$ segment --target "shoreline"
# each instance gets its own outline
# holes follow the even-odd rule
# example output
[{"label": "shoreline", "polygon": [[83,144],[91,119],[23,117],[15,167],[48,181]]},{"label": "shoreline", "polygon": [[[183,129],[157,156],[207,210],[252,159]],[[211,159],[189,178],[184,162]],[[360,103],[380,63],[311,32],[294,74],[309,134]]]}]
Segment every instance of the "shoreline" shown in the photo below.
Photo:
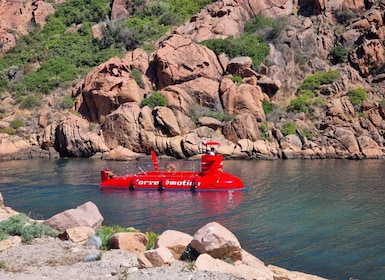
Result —
[{"label": "shoreline", "polygon": [[[210,279],[214,280],[231,279],[275,279],[296,280],[300,279],[307,280],[325,280],[325,278],[300,272],[287,270],[270,264],[266,266],[253,255],[247,254],[248,264],[229,264],[217,259],[213,259],[215,264],[213,269],[199,265],[197,259],[194,263],[175,259],[170,262],[164,262],[161,266],[143,267],[143,257],[141,253],[133,253],[121,248],[108,250],[101,250],[93,246],[71,240],[62,240],[56,237],[47,237],[37,238],[23,244],[20,239],[11,236],[8,242],[0,241],[0,278],[19,280],[30,279],[34,280],[41,279],[130,279],[171,279]],[[1,193],[0,194],[0,221],[4,220],[20,213],[4,205]],[[86,256],[98,254],[100,258],[93,261],[85,261]],[[252,274],[240,274],[240,271],[251,270],[258,266],[259,272],[248,272]],[[259,273],[260,277],[255,278],[255,273]],[[4,243],[8,243],[8,248],[4,248]],[[151,249],[143,253],[157,250]],[[171,240],[176,237],[175,232]],[[70,211],[75,209],[70,209],[63,212]],[[243,262],[245,263],[245,256]]]}]

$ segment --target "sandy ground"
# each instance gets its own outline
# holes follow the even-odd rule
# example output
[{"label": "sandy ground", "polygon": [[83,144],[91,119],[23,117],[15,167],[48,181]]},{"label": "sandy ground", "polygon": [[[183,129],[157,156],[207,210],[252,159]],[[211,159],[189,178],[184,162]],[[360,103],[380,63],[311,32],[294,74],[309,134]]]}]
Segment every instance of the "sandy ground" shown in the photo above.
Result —
[{"label": "sandy ground", "polygon": [[[48,238],[36,239],[28,244],[23,243],[19,244],[0,252],[0,279],[19,280],[31,280],[52,279],[56,280],[115,279],[124,279],[131,280],[135,279],[148,280],[158,279],[167,280],[176,279],[185,280],[197,280],[204,279],[213,280],[240,279],[230,275],[217,272],[207,272],[192,270],[191,268],[192,264],[178,261],[173,263],[170,267],[165,267],[146,269],[138,269],[138,264],[136,255],[118,250],[100,251],[92,247],[87,247],[67,241],[62,241],[56,238]],[[101,259],[97,261],[87,262],[82,260],[91,253],[101,253]]]}]

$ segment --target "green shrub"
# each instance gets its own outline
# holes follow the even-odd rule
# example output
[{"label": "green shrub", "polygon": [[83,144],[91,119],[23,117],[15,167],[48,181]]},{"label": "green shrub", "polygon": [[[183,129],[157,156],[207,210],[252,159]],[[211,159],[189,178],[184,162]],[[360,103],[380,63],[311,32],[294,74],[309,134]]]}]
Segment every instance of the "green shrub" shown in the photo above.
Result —
[{"label": "green shrub", "polygon": [[243,81],[242,77],[238,76],[233,76],[230,78],[234,83],[239,84],[243,83]]},{"label": "green shrub", "polygon": [[18,214],[11,217],[7,220],[0,222],[0,233],[2,233],[3,237],[7,235],[17,235],[22,237],[22,242],[28,242],[35,238],[39,238],[43,236],[51,236],[56,237],[59,233],[47,225],[34,221],[30,221],[28,217],[24,214]]},{"label": "green shrub", "polygon": [[314,137],[313,133],[308,129],[302,128],[297,128],[299,129],[302,136],[307,138],[308,140],[312,140]]},{"label": "green shrub", "polygon": [[209,117],[214,118],[222,122],[225,121],[229,121],[233,120],[235,116],[224,113],[223,110],[219,109],[214,109],[198,105],[197,105],[192,108],[192,114],[191,118],[196,122],[200,117]]},{"label": "green shrub", "polygon": [[148,239],[148,243],[146,247],[146,250],[152,249],[154,246],[156,242],[158,237],[159,237],[159,234],[154,233],[156,232],[151,231],[150,232],[146,232],[145,234]]},{"label": "green shrub", "polygon": [[4,133],[10,135],[15,135],[16,133],[15,129],[11,127],[6,127],[4,128],[0,128],[0,133]]},{"label": "green shrub", "polygon": [[229,56],[230,59],[241,56],[247,56],[252,59],[254,68],[255,68],[263,62],[269,53],[270,49],[268,45],[262,39],[252,35],[245,34],[238,38],[229,37],[225,39],[213,39],[207,40],[202,42],[205,46],[211,49],[217,55],[224,53]]},{"label": "green shrub", "polygon": [[32,109],[38,107],[40,107],[42,103],[42,101],[38,96],[34,95],[29,95],[25,97],[21,100],[20,107],[22,109]]},{"label": "green shrub", "polygon": [[341,63],[345,61],[347,57],[348,53],[348,50],[345,48],[341,46],[336,46],[334,47],[333,47],[330,53],[330,54],[332,58],[333,63]]},{"label": "green shrub", "polygon": [[289,106],[287,107],[288,111],[291,111],[296,113],[301,112],[308,113],[310,110],[312,99],[310,96],[306,95],[301,95],[291,100]]},{"label": "green shrub", "polygon": [[356,89],[352,89],[348,91],[347,95],[349,96],[350,102],[351,102],[353,106],[361,105],[363,102],[367,97],[367,92],[362,88],[358,88]]},{"label": "green shrub", "polygon": [[285,17],[277,18],[272,18],[266,17],[260,14],[254,17],[246,23],[244,28],[244,32],[248,34],[257,34],[262,37],[267,41],[273,41],[278,38],[281,33],[287,25]]},{"label": "green shrub", "polygon": [[302,112],[306,113],[310,113],[314,111],[316,106],[321,107],[325,107],[326,103],[322,98],[316,97],[315,98],[315,94],[312,91],[308,90],[302,90],[298,93],[301,94],[297,97],[291,100],[289,105],[286,110],[296,113]]},{"label": "green shrub", "polygon": [[16,119],[12,121],[11,120],[10,124],[13,129],[16,129],[22,127],[24,124],[22,120],[20,119]]},{"label": "green shrub", "polygon": [[133,69],[131,72],[131,75],[132,77],[136,82],[139,86],[139,87],[143,89],[145,86],[144,81],[143,83],[142,75],[141,71],[137,69]]},{"label": "green shrub", "polygon": [[120,232],[136,232],[135,230],[128,228],[124,228],[120,226],[116,225],[112,226],[102,226],[98,228],[95,235],[100,237],[102,241],[102,244],[101,249],[103,250],[107,250],[110,248],[109,247],[108,243],[112,235],[113,235]]},{"label": "green shrub", "polygon": [[313,91],[319,89],[321,85],[328,84],[332,82],[336,79],[340,77],[340,76],[339,72],[332,70],[325,72],[319,72],[309,76],[306,78],[304,80],[298,89],[298,92],[305,90]]},{"label": "green shrub", "polygon": [[63,96],[60,103],[60,108],[67,109],[73,108],[72,107],[74,103],[74,99],[73,99],[71,94],[67,94]]},{"label": "green shrub", "polygon": [[142,100],[141,105],[142,107],[147,106],[151,108],[153,108],[157,106],[166,106],[167,104],[167,103],[164,97],[157,91],[156,91],[151,94],[151,95],[147,97]]},{"label": "green shrub", "polygon": [[22,242],[28,242],[36,238],[39,238],[43,236],[51,236],[55,237],[58,236],[58,232],[57,232],[50,227],[42,223],[38,222],[33,222],[33,223],[25,225],[22,232]]},{"label": "green shrub", "polygon": [[264,99],[262,103],[262,105],[265,115],[266,115],[272,112],[273,110],[273,105],[268,99]]},{"label": "green shrub", "polygon": [[281,133],[285,136],[292,134],[296,134],[297,126],[295,122],[293,121],[288,121],[284,123],[281,129]]},{"label": "green shrub", "polygon": [[259,125],[259,129],[261,132],[262,140],[272,141],[270,140],[272,140],[270,134],[271,128],[269,123],[267,122],[263,122]]}]

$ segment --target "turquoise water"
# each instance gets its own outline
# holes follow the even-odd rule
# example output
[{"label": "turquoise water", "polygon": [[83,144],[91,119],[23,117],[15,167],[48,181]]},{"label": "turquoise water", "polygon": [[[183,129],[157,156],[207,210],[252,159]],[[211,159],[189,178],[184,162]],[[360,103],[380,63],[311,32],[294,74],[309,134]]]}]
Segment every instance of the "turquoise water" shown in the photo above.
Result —
[{"label": "turquoise water", "polygon": [[[27,213],[34,218],[45,219],[61,211],[75,207],[87,201],[92,201],[97,205],[105,219],[104,225],[113,225],[132,226],[143,231],[152,230],[159,233],[167,229],[175,229],[192,234],[207,222],[217,221],[235,233],[243,248],[259,258],[267,264],[273,264],[292,270],[296,270],[338,280],[353,277],[360,280],[385,279],[385,226],[384,211],[385,191],[384,187],[385,171],[384,160],[355,161],[337,160],[240,161],[225,161],[224,169],[242,178],[251,189],[244,192],[224,193],[214,193],[123,191],[101,191],[98,186],[99,180],[99,171],[107,166],[119,173],[133,172],[137,170],[137,162],[109,162],[97,160],[62,160],[37,160],[0,162],[0,188],[6,204],[16,210]],[[180,169],[183,162],[178,162]]]}]

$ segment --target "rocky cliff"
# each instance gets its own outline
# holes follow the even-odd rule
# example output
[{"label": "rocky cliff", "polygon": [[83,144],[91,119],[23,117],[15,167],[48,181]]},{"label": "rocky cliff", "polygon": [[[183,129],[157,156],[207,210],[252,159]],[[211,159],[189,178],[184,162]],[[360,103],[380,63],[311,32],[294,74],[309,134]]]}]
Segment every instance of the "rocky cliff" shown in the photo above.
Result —
[{"label": "rocky cliff", "polygon": [[[207,6],[185,23],[154,43],[156,50],[150,54],[139,48],[129,52],[122,58],[115,57],[98,66],[71,89],[75,103],[73,108],[78,114],[54,111],[46,108],[38,113],[40,128],[26,137],[1,135],[0,154],[3,158],[46,156],[124,158],[152,151],[178,158],[186,158],[202,153],[202,143],[208,140],[221,142],[220,152],[231,158],[266,159],[315,158],[347,158],[352,159],[385,158],[384,142],[385,112],[383,107],[384,85],[384,1],[292,1],[251,1],[241,0],[236,1],[217,1]],[[224,54],[218,55],[202,44],[205,39],[239,37],[248,21],[258,15],[274,18],[285,25],[281,32],[270,43],[270,52],[263,65],[253,66],[251,57],[238,57],[230,59]],[[287,110],[291,101],[299,96],[299,89],[307,77],[319,73],[339,73],[333,80],[312,89],[313,100],[319,102],[310,111]],[[141,105],[156,90],[166,101],[167,105],[151,107]],[[350,98],[349,93],[360,88],[367,93],[363,102],[357,104]],[[129,11],[122,11],[125,0],[114,4],[112,15],[129,16]],[[346,59],[338,60],[331,55],[337,46],[348,50]],[[11,115],[1,119],[1,125],[6,126],[15,116]],[[0,14],[4,14],[8,0],[0,4]],[[225,119],[214,118],[212,112],[230,117]],[[267,113],[264,108],[265,102],[272,105],[272,111]],[[287,133],[287,124],[293,125],[294,131]],[[0,27],[8,28],[1,20]]]}]

